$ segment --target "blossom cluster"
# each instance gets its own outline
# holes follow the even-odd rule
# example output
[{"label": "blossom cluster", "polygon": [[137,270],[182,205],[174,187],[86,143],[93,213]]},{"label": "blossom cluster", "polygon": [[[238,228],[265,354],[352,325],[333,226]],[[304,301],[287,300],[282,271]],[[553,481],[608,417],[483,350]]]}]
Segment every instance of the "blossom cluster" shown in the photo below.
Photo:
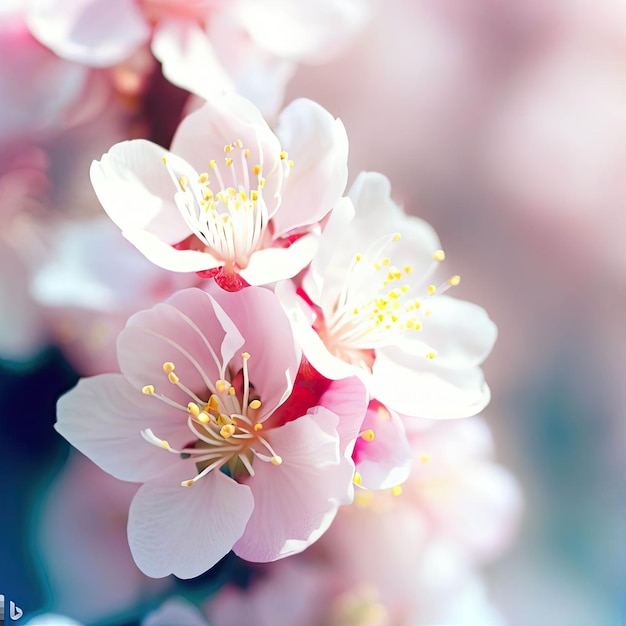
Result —
[{"label": "blossom cluster", "polygon": [[[9,38],[30,51],[36,70],[58,73],[59,83],[40,86],[49,104],[37,116],[40,129],[15,116],[1,136],[7,170],[0,170],[0,250],[20,271],[19,286],[0,284],[12,297],[5,314],[38,331],[1,337],[2,357],[32,354],[43,336],[53,337],[85,377],[58,401],[56,430],[107,474],[78,469],[70,490],[111,494],[76,517],[88,516],[71,536],[93,546],[100,540],[88,518],[115,509],[138,571],[150,578],[198,578],[231,552],[250,564],[272,563],[261,580],[244,591],[228,585],[206,601],[203,613],[172,599],[144,623],[253,623],[257,614],[269,623],[318,624],[414,624],[418,620],[499,620],[475,572],[478,564],[497,555],[510,539],[521,501],[515,481],[493,462],[487,425],[475,418],[491,399],[481,368],[496,339],[496,327],[481,307],[453,296],[461,276],[445,271],[445,253],[433,227],[395,202],[389,179],[383,173],[348,170],[348,135],[341,121],[319,104],[301,96],[280,109],[287,81],[298,63],[322,62],[339,53],[359,31],[372,9],[365,0],[311,3],[295,1],[33,0],[25,8],[16,3],[0,20],[0,38]],[[184,110],[159,102],[176,125],[168,148],[153,140],[160,120],[144,106],[153,90],[165,99],[157,59],[167,80],[191,94]],[[77,124],[94,145],[79,145],[84,169],[63,169],[60,183],[47,175],[46,150],[70,137]],[[67,571],[68,550],[56,555],[49,545],[64,545],[62,524],[54,522],[55,501],[68,510],[81,500],[64,495],[59,484],[42,536],[49,569],[60,560]],[[104,587],[115,587],[117,574],[130,564],[112,559]],[[73,210],[49,212],[52,185]],[[130,491],[108,491],[106,474],[135,485]],[[27,245],[36,251],[28,261],[16,253]],[[71,215],[81,195],[91,207]],[[102,618],[86,605],[81,619]],[[91,583],[70,575],[74,587]],[[279,600],[286,594],[294,599],[287,608]]]}]

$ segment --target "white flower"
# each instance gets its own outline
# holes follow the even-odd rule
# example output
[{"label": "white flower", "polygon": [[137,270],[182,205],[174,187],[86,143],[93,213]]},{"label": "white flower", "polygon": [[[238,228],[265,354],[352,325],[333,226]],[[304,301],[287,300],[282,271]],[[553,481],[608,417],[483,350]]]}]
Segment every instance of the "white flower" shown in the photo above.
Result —
[{"label": "white flower", "polygon": [[318,371],[331,379],[358,373],[365,382],[372,396],[387,406],[405,415],[438,418],[464,417],[478,413],[489,401],[489,391],[479,366],[491,349],[496,336],[496,327],[480,307],[442,294],[461,280],[455,275],[438,286],[432,283],[434,271],[445,257],[434,230],[422,220],[406,215],[390,198],[390,182],[378,173],[362,173],[352,187],[349,198],[338,203],[323,234],[319,250],[304,277],[300,295],[291,283],[280,283],[277,292],[290,315],[299,341],[307,358]]}]

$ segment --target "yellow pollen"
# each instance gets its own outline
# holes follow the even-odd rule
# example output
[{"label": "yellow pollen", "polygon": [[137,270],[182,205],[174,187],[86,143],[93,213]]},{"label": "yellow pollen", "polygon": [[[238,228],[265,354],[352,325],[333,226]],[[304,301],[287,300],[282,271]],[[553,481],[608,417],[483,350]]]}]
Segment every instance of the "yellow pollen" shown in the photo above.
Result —
[{"label": "yellow pollen", "polygon": [[230,387],[228,390],[228,394],[232,396],[236,394],[234,387]]},{"label": "yellow pollen", "polygon": [[225,158],[225,162],[226,166],[230,167],[231,166],[233,161],[232,158],[228,157],[229,158]]},{"label": "yellow pollen", "polygon": [[168,375],[168,379],[171,384],[176,384],[179,382],[179,378],[174,372],[170,372]]},{"label": "yellow pollen", "polygon": [[179,183],[182,191],[185,192],[186,190],[186,188],[187,180],[185,176],[183,176],[179,179]]},{"label": "yellow pollen", "polygon": [[175,370],[175,365],[171,362],[165,362],[162,367],[163,370],[167,375]]},{"label": "yellow pollen", "polygon": [[250,358],[250,354],[246,352],[241,353],[242,359],[246,360]]},{"label": "yellow pollen", "polygon": [[255,410],[261,407],[261,401],[257,399],[253,399],[249,404],[249,408]]},{"label": "yellow pollen", "polygon": [[457,286],[459,285],[461,281],[461,277],[459,275],[455,275],[451,277],[450,277],[447,282],[452,286]]},{"label": "yellow pollen", "polygon": [[430,455],[425,453],[419,457],[420,462],[424,464],[429,463],[431,459]]},{"label": "yellow pollen", "polygon": [[388,258],[384,258],[382,261],[382,265],[386,266],[390,264],[390,259]]},{"label": "yellow pollen", "polygon": [[234,143],[237,147],[241,149],[243,147],[243,143],[241,139],[236,139],[234,142]]},{"label": "yellow pollen", "polygon": [[234,424],[234,422],[232,418],[228,415],[223,413],[220,413],[218,417],[217,422],[219,425],[230,425]]},{"label": "yellow pollen", "polygon": [[436,290],[436,286],[431,284],[431,285],[428,286],[427,290],[429,294],[431,296],[435,294]]},{"label": "yellow pollen", "polygon": [[375,432],[371,429],[368,429],[364,431],[358,435],[364,440],[368,442],[370,442],[374,440],[375,436]]},{"label": "yellow pollen", "polygon": [[161,443],[162,447],[167,450],[171,449],[169,444],[166,440],[162,440]]},{"label": "yellow pollen", "polygon": [[164,165],[165,164],[167,163],[167,159],[164,155],[164,157],[162,157],[162,161]]},{"label": "yellow pollen", "polygon": [[263,425],[262,423],[258,423],[254,425],[254,431],[258,431],[257,432],[263,429]]},{"label": "yellow pollen", "polygon": [[195,481],[191,480],[187,480],[182,482],[181,481],[181,486],[185,487],[189,487],[193,485]]},{"label": "yellow pollen", "polygon": [[439,249],[434,253],[432,257],[434,261],[438,261],[440,262],[445,260],[445,254],[443,250]]},{"label": "yellow pollen", "polygon": [[218,393],[222,393],[230,389],[231,387],[230,383],[227,381],[222,379],[218,379],[220,380],[217,380],[215,385]]},{"label": "yellow pollen", "polygon": [[403,269],[405,273],[409,274],[410,273],[414,270],[413,269],[411,265],[405,265]]},{"label": "yellow pollen", "polygon": [[276,466],[281,465],[283,461],[282,462],[282,458],[278,455],[274,455],[270,460],[271,463]]},{"label": "yellow pollen", "polygon": [[256,202],[258,199],[258,191],[254,190],[253,189],[250,193],[250,197],[252,201]]},{"label": "yellow pollen", "polygon": [[259,164],[257,164],[252,167],[253,174],[258,176],[261,172],[261,167]]},{"label": "yellow pollen", "polygon": [[280,159],[283,160],[287,159],[288,155],[289,154],[285,151],[281,151],[283,152],[280,152]]},{"label": "yellow pollen", "polygon": [[205,184],[208,182],[209,178],[207,173],[202,173],[199,175],[198,182],[200,184]]},{"label": "yellow pollen", "polygon": [[399,233],[395,233],[393,237],[393,241],[396,242],[400,240],[401,238],[401,234]]},{"label": "yellow pollen", "polygon": [[358,485],[361,485],[362,483],[362,478],[359,472],[357,471],[355,471],[353,478],[353,482]]},{"label": "yellow pollen", "polygon": [[187,406],[187,408],[190,414],[197,418],[200,414],[200,410],[197,404],[193,402],[189,402]]},{"label": "yellow pollen", "polygon": [[293,168],[295,164],[293,160],[289,160],[288,162],[288,166],[291,168]]},{"label": "yellow pollen", "polygon": [[202,423],[203,424],[205,424],[211,421],[210,415],[205,412],[201,412],[197,417],[198,421]]},{"label": "yellow pollen", "polygon": [[212,394],[210,397],[206,408],[210,410],[217,410],[217,409],[219,405],[219,401],[216,395]]},{"label": "yellow pollen", "polygon": [[142,393],[146,395],[150,395],[154,394],[155,390],[153,385],[147,385],[142,388]]},{"label": "yellow pollen", "polygon": [[392,495],[396,496],[400,496],[402,494],[403,490],[401,485],[397,485],[393,487],[392,486],[391,491]]},{"label": "yellow pollen", "polygon": [[249,149],[245,149],[243,152],[245,158],[248,158],[250,155],[250,151]]},{"label": "yellow pollen", "polygon": [[431,360],[436,358],[436,352],[433,351],[426,353],[425,357]]},{"label": "yellow pollen", "polygon": [[359,262],[360,262],[362,258],[360,254],[357,254],[355,258],[356,261]]},{"label": "yellow pollen", "polygon": [[266,182],[264,178],[260,177],[258,180],[258,184],[261,188],[265,185],[265,181]]},{"label": "yellow pollen", "polygon": [[228,144],[224,146],[224,151],[225,153],[229,153],[233,150],[233,146],[230,144]]},{"label": "yellow pollen", "polygon": [[220,434],[223,438],[227,439],[231,437],[235,432],[236,428],[235,425],[231,424],[225,424],[220,430]]},{"label": "yellow pollen", "polygon": [[216,162],[215,160],[211,160],[209,163],[209,165],[213,170],[216,166]]}]

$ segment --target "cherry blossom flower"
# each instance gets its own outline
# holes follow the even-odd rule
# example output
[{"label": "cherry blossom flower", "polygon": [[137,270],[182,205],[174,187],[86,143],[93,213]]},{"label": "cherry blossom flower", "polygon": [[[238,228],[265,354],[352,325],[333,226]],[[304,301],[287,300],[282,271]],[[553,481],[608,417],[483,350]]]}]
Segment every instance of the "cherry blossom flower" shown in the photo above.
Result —
[{"label": "cherry blossom flower", "polygon": [[250,98],[266,112],[275,112],[282,101],[286,83],[300,62],[318,63],[327,61],[343,51],[370,16],[370,0],[320,0],[316,3],[288,0],[195,0],[185,3],[174,0],[30,0],[28,14],[29,26],[35,37],[63,58],[95,67],[108,67],[127,60],[138,50],[152,41],[153,54],[162,62],[165,76],[172,82],[203,98],[223,92],[237,92]]},{"label": "cherry blossom flower", "polygon": [[91,167],[91,179],[100,202],[127,239],[151,261],[166,269],[182,272],[203,272],[204,276],[215,276],[220,285],[229,290],[239,289],[246,284],[261,285],[293,276],[309,263],[317,246],[317,236],[314,231],[343,193],[347,177],[347,139],[343,125],[317,104],[303,99],[292,102],[281,114],[275,135],[255,107],[241,96],[228,95],[209,103],[183,120],[173,140],[171,153],[145,139],[118,143]]},{"label": "cherry blossom flower", "polygon": [[436,418],[464,417],[478,413],[488,402],[490,395],[479,365],[490,351],[496,336],[496,327],[481,307],[442,294],[460,282],[460,276],[452,276],[438,286],[431,282],[434,272],[445,256],[433,229],[422,220],[406,215],[390,198],[390,182],[379,173],[362,173],[350,191],[350,197],[337,204],[323,233],[319,250],[303,278],[301,290],[288,281],[277,285],[277,293],[290,314],[298,340],[306,357],[322,375],[333,378],[357,374],[364,380],[372,396],[386,406],[406,415]]},{"label": "cherry blossom flower", "polygon": [[166,302],[132,316],[117,342],[121,374],[105,374],[84,380],[59,401],[57,430],[101,467],[119,479],[142,483],[130,507],[128,530],[130,549],[141,571],[158,578],[173,573],[182,578],[195,577],[211,567],[232,548],[240,556],[251,561],[270,561],[302,551],[326,531],[340,504],[351,501],[354,466],[349,457],[366,410],[365,390],[356,377],[334,382],[312,404],[291,393],[300,361],[287,320],[273,292],[258,287],[231,294],[215,289],[213,295],[196,289],[179,291]]}]

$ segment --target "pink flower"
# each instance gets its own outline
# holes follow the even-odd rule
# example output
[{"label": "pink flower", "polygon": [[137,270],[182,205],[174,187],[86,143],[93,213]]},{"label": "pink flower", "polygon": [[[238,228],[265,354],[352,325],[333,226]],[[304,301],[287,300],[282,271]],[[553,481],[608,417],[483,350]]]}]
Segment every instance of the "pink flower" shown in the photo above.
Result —
[{"label": "pink flower", "polygon": [[102,205],[127,238],[151,261],[166,269],[182,272],[202,271],[208,276],[215,275],[221,285],[231,291],[246,284],[261,285],[293,276],[309,263],[317,246],[317,237],[313,231],[343,193],[347,177],[347,138],[342,124],[317,104],[307,100],[296,100],[281,113],[276,136],[252,104],[240,96],[228,95],[206,104],[182,121],[174,138],[170,152],[144,139],[119,143],[91,167],[92,183]]},{"label": "pink flower", "polygon": [[288,280],[277,286],[277,293],[291,317],[296,335],[306,357],[321,374],[332,379],[357,374],[364,380],[372,397],[388,407],[406,415],[436,418],[464,417],[475,414],[489,402],[490,394],[479,366],[491,349],[496,337],[496,327],[481,307],[442,294],[461,280],[453,275],[438,286],[432,282],[439,264],[445,257],[434,230],[426,222],[406,214],[390,199],[390,183],[382,174],[362,173],[351,188],[349,197],[336,205],[322,236],[319,250],[305,274],[299,292]]},{"label": "pink flower", "polygon": [[211,567],[232,548],[240,556],[251,561],[270,561],[302,551],[328,528],[340,504],[351,501],[354,466],[348,457],[366,411],[364,388],[356,378],[335,382],[305,407],[292,389],[300,361],[286,319],[274,294],[261,288],[251,288],[231,294],[218,290],[212,295],[192,288],[177,293],[165,303],[132,316],[117,342],[121,374],[106,374],[85,380],[59,401],[57,430],[101,467],[119,479],[143,483],[130,506],[128,532],[130,547],[138,566],[149,576],[160,577],[173,573],[182,578],[195,577]]}]

